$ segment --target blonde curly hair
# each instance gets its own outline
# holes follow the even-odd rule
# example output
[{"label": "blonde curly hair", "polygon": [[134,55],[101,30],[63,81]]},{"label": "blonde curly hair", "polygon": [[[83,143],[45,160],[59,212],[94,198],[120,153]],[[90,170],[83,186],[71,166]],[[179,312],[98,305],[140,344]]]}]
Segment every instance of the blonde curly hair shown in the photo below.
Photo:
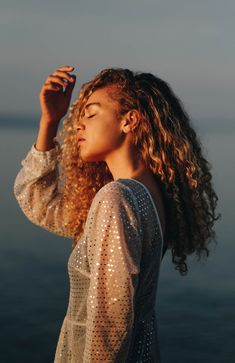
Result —
[{"label": "blonde curly hair", "polygon": [[181,275],[186,275],[188,271],[186,261],[187,255],[196,254],[200,259],[203,253],[209,256],[208,243],[216,237],[213,227],[214,223],[221,215],[214,215],[218,199],[212,184],[211,164],[203,157],[202,146],[180,101],[166,82],[150,73],[142,73],[120,68],[112,68],[103,70],[90,81],[82,85],[79,96],[70,107],[68,117],[64,119],[62,127],[57,137],[61,139],[61,153],[57,156],[61,171],[58,179],[63,183],[61,191],[65,210],[70,228],[74,237],[72,247],[73,249],[83,232],[88,212],[93,199],[100,188],[114,180],[110,171],[105,161],[93,162],[85,162],[80,158],[77,137],[76,124],[90,95],[96,90],[108,86],[115,86],[114,91],[110,93],[110,97],[117,101],[120,117],[131,109],[137,109],[142,117],[139,126],[133,130],[133,143],[136,147],[143,161],[155,176],[157,182],[161,189],[166,210],[166,229],[165,238],[172,255],[172,262],[176,264],[175,269],[179,271]]}]

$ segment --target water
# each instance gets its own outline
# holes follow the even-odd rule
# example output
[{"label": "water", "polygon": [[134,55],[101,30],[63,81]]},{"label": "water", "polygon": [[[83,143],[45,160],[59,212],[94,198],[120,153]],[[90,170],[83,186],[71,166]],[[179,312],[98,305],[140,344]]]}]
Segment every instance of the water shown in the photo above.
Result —
[{"label": "water", "polygon": [[[67,261],[71,251],[71,241],[48,232],[33,224],[24,216],[15,199],[13,192],[13,186],[16,175],[21,167],[20,163],[25,157],[31,146],[36,141],[37,129],[19,119],[10,126],[0,122],[1,198],[0,209],[1,231],[0,272],[1,304],[0,316],[1,322],[1,362],[6,363],[49,363],[53,360],[60,329],[67,307],[69,292],[69,281],[67,271]],[[235,153],[234,139],[235,131],[229,124],[228,129],[213,130],[209,127],[200,130],[202,139],[207,151],[207,155],[213,166],[214,185],[219,198],[222,218],[216,225],[218,245],[212,244],[210,258],[205,262],[196,262],[195,258],[189,258],[189,276],[183,277],[174,269],[169,250],[165,256],[162,264],[159,284],[157,308],[161,351],[163,363],[213,363],[233,363],[235,354],[234,340],[235,336],[234,287],[235,274],[233,268],[235,246],[232,231],[234,220],[234,197],[235,173],[232,167]],[[32,120],[32,124],[36,125],[37,120]]]}]

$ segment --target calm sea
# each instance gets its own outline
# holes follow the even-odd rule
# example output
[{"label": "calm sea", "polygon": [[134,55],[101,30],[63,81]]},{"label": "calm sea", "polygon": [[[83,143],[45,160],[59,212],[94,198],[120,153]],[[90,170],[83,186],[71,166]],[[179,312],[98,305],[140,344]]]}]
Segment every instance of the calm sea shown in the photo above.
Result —
[{"label": "calm sea", "polygon": [[[17,119],[1,118],[0,123],[0,151],[1,173],[0,216],[1,228],[0,275],[1,306],[0,313],[1,327],[0,331],[1,357],[0,362],[5,363],[52,363],[61,326],[67,307],[69,292],[69,282],[67,270],[67,261],[71,251],[71,241],[48,232],[33,224],[24,216],[15,199],[13,192],[14,181],[23,160],[37,138],[37,119]],[[218,244],[211,243],[211,253],[207,261],[197,262],[196,258],[189,258],[189,275],[184,277],[174,270],[169,250],[162,262],[157,305],[162,363],[233,363],[235,359],[235,273],[234,268],[235,246],[232,228],[235,216],[234,211],[235,200],[234,196],[235,174],[234,168],[235,142],[235,128],[232,122],[220,124],[201,122],[198,131],[205,148],[205,155],[213,165],[214,186],[219,198],[219,211],[223,216],[216,226]]]}]

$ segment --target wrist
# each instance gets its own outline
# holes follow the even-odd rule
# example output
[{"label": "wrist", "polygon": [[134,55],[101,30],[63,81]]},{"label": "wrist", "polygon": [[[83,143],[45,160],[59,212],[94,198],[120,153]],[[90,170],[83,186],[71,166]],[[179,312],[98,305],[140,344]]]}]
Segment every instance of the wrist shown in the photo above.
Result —
[{"label": "wrist", "polygon": [[60,120],[55,120],[57,119],[51,120],[46,119],[42,117],[41,116],[40,123],[40,127],[51,129],[57,129],[59,125]]}]

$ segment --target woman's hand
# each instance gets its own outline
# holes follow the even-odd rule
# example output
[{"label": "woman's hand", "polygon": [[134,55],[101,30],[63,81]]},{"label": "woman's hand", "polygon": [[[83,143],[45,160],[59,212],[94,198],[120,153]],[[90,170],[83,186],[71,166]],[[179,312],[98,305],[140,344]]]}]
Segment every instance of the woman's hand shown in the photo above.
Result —
[{"label": "woman's hand", "polygon": [[[70,102],[72,94],[73,89],[75,85],[76,79],[76,75],[71,75],[67,72],[70,72],[75,68],[71,66],[63,66],[55,70],[52,74],[48,76],[40,92],[39,96],[42,115],[40,119],[48,125],[52,125],[57,126],[59,123],[62,117],[66,115]],[[65,87],[65,90],[62,88]]]}]

